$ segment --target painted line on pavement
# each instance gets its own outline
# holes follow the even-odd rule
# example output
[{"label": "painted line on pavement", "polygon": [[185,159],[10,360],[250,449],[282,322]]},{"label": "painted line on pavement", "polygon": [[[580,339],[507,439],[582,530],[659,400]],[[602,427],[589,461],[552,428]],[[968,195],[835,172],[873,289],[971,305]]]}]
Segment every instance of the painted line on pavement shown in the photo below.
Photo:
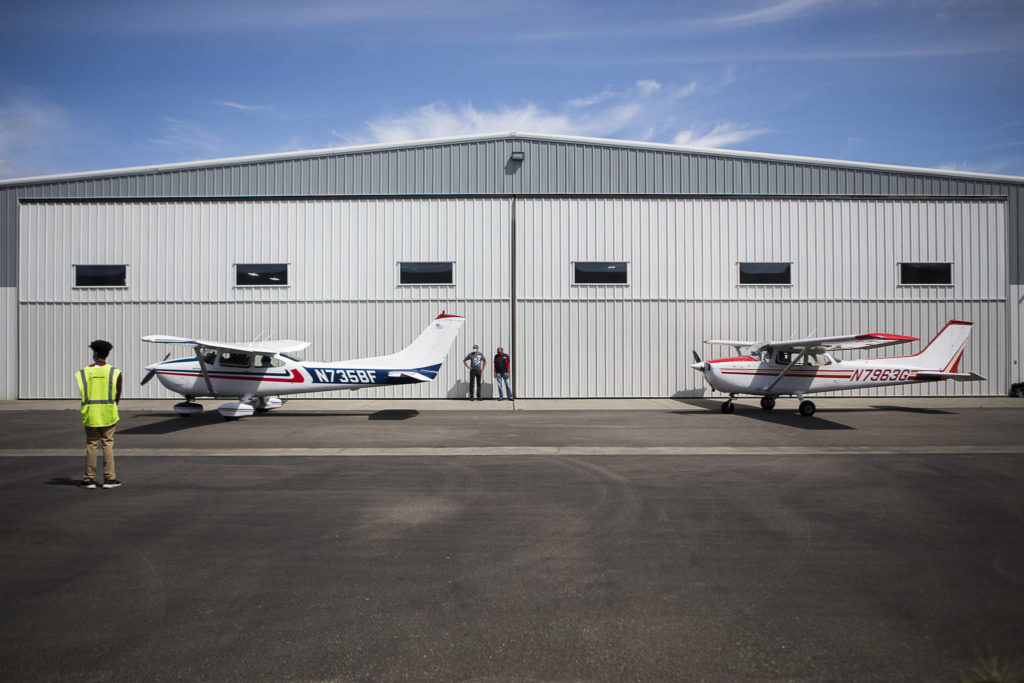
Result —
[{"label": "painted line on pavement", "polygon": [[[115,457],[417,457],[530,456],[703,456],[770,455],[787,456],[830,455],[1024,455],[1024,445],[1010,444],[986,445],[967,444],[963,445],[910,445],[901,447],[849,446],[713,446],[705,447],[683,446],[521,446],[487,447],[392,447],[304,448],[217,448],[193,449],[171,448],[136,449],[130,448],[115,449]],[[81,457],[85,449],[0,449],[0,458],[31,457]]]}]

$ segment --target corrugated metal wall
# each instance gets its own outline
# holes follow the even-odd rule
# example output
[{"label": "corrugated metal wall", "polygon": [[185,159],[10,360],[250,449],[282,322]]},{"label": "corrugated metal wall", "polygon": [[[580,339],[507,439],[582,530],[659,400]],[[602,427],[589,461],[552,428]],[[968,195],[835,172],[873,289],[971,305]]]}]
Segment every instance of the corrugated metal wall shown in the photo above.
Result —
[{"label": "corrugated metal wall", "polygon": [[[1008,379],[1004,352],[1009,333],[1006,320],[1005,207],[1001,200],[732,199],[530,199],[517,201],[517,383],[520,396],[648,396],[701,395],[701,377],[689,369],[691,348],[704,355],[722,350],[701,348],[703,338],[771,339],[871,331],[891,332],[931,338],[950,317],[977,321],[966,358],[970,367],[989,378],[988,382],[937,387],[888,389],[877,393],[1001,394]],[[952,261],[954,286],[899,287],[898,263],[902,261]],[[629,261],[629,285],[572,285],[572,261]],[[792,261],[793,286],[745,286],[738,283],[738,261]]]},{"label": "corrugated metal wall", "polygon": [[[460,391],[461,361],[473,340],[487,348],[510,339],[510,260],[501,256],[508,253],[511,203],[501,199],[437,200],[329,200],[161,202],[91,202],[26,204],[22,209],[22,238],[20,364],[36,370],[21,377],[20,398],[66,397],[75,394],[71,374],[87,356],[84,344],[100,335],[115,343],[117,365],[132,375],[166,351],[138,340],[141,335],[163,333],[232,341],[273,338],[296,338],[313,342],[305,357],[332,360],[387,354],[406,346],[442,309],[470,317],[449,358],[450,368],[428,387],[366,390],[365,396],[441,398]],[[73,263],[129,263],[129,287],[89,289],[73,288]],[[454,286],[398,286],[398,261],[454,261]],[[234,287],[234,264],[238,262],[288,262],[290,283],[288,287]],[[151,397],[168,395],[156,382],[141,388],[129,382],[127,397]],[[28,267],[46,261],[51,268]]]},{"label": "corrugated metal wall", "polygon": [[[1005,268],[1011,286],[1024,286],[1024,219],[1019,208],[1024,200],[1024,183],[1011,179],[867,166],[837,162],[689,151],[635,143],[510,134],[458,140],[219,162],[0,184],[0,301],[13,301],[17,279],[19,202],[34,199],[156,198],[289,197],[375,196],[389,197],[430,195],[516,197],[565,194],[594,195],[740,195],[791,196],[831,195],[912,196],[1004,196],[1009,250]],[[6,306],[0,342],[7,350],[8,363],[0,364],[0,399],[17,396],[18,369],[14,353],[18,344],[17,319],[12,306]],[[1012,325],[1006,348],[999,351],[1006,364],[1019,373],[1024,344],[1019,325]],[[1023,303],[1018,295],[1007,307],[1003,317],[1020,320]],[[509,161],[512,150],[525,152],[523,162]],[[32,265],[34,270],[46,269],[46,263]],[[1006,387],[993,387],[993,393],[1002,393]]]}]

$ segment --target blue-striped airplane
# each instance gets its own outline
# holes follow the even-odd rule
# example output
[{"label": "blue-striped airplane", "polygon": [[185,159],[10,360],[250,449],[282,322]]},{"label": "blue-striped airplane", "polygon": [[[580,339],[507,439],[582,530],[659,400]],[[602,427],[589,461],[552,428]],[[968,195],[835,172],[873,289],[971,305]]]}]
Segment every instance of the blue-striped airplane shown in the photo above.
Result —
[{"label": "blue-striped airplane", "polygon": [[155,376],[168,389],[184,396],[186,400],[174,406],[175,413],[185,416],[202,412],[203,406],[194,401],[199,397],[232,398],[238,399],[220,406],[217,411],[227,419],[236,419],[280,407],[283,395],[429,382],[436,378],[465,318],[441,312],[408,347],[392,355],[332,362],[301,361],[291,355],[309,347],[309,342],[292,340],[234,343],[161,335],[148,335],[141,338],[146,342],[188,345],[194,347],[194,356],[163,360],[145,367],[148,372],[140,384],[145,384]]}]

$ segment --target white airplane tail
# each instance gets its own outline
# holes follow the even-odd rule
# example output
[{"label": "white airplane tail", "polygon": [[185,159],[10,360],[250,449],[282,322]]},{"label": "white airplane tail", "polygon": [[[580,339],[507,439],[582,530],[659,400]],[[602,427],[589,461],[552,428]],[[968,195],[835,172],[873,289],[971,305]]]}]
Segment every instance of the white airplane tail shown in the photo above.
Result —
[{"label": "white airplane tail", "polygon": [[929,343],[922,351],[911,357],[921,366],[942,373],[954,374],[959,373],[959,366],[973,323],[959,320],[950,320],[947,324]]},{"label": "white airplane tail", "polygon": [[397,353],[387,356],[364,360],[377,366],[399,370],[407,370],[427,368],[442,365],[460,329],[465,321],[465,317],[442,312],[431,322],[411,344]]}]

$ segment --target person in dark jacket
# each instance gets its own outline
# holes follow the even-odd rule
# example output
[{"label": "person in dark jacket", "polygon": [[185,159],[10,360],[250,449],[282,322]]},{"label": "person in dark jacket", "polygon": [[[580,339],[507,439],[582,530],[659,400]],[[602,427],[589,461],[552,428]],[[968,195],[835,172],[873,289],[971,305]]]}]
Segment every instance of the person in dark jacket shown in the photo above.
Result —
[{"label": "person in dark jacket", "polygon": [[510,382],[510,374],[511,364],[509,355],[503,352],[503,348],[498,346],[493,361],[493,369],[495,382],[497,386],[499,395],[498,400],[514,400]]}]

